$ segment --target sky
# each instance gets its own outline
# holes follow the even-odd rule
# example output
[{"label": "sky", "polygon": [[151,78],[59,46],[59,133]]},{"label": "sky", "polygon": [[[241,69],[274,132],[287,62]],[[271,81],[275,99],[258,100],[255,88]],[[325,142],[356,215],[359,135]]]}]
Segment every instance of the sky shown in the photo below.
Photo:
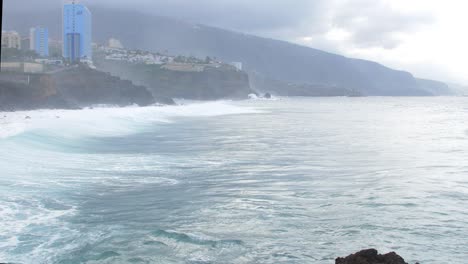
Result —
[{"label": "sky", "polygon": [[[189,21],[287,41],[351,57],[373,60],[393,68],[409,71],[418,77],[440,80],[468,85],[468,69],[465,65],[468,60],[468,36],[466,28],[468,24],[468,1],[463,0],[294,0],[80,0],[85,3],[130,8],[145,12],[177,18]],[[25,2],[41,4],[62,0],[6,0],[10,2],[14,1],[19,9]]]}]

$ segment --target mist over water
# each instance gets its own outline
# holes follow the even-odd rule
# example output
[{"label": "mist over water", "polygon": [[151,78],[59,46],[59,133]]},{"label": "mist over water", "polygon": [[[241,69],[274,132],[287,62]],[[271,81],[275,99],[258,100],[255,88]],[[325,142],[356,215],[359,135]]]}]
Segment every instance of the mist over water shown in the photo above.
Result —
[{"label": "mist over water", "polygon": [[438,264],[447,263],[463,264],[468,257],[466,249],[468,234],[468,102],[467,98],[370,98],[284,99],[275,101],[214,102],[173,107],[122,108],[100,108],[77,111],[51,111],[0,113],[0,134],[0,262],[31,263],[334,263],[334,258],[373,246],[381,251],[396,251],[410,263]]}]

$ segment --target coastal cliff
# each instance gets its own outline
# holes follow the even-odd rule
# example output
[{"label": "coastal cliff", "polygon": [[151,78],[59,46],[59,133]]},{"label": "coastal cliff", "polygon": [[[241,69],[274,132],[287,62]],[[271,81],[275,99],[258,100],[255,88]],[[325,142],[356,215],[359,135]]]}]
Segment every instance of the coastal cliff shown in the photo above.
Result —
[{"label": "coastal cliff", "polygon": [[122,106],[133,105],[147,106],[155,103],[168,104],[174,103],[171,99],[161,98],[156,99],[152,95],[145,87],[132,84],[130,81],[126,81],[108,74],[91,69],[85,66],[77,66],[53,73],[49,74],[28,74],[5,72],[0,73],[0,111],[7,111],[41,109],[75,109],[100,104],[106,104]]},{"label": "coastal cliff", "polygon": [[153,94],[165,97],[198,100],[240,99],[247,99],[249,94],[254,93],[249,84],[249,77],[246,72],[236,70],[229,67],[207,67],[200,65],[195,65],[191,68],[185,69],[181,67],[173,66],[137,64],[133,64],[124,62],[111,61],[102,59],[97,61],[96,66],[101,70],[122,78],[147,87]]},{"label": "coastal cliff", "polygon": [[85,106],[99,104],[109,104],[121,106],[133,105],[146,106],[156,103],[167,104],[171,104],[174,102],[170,99],[160,97],[156,98],[143,86],[139,85],[134,85],[132,82],[115,77],[103,72],[97,71],[84,66],[81,66],[74,69],[62,71],[51,76],[51,82],[56,86],[60,93],[69,101],[80,106]]},{"label": "coastal cliff", "polygon": [[21,82],[16,82],[0,80],[0,111],[30,110],[37,109],[65,109],[76,108],[69,103],[53,88],[47,87],[37,83],[29,84]]}]

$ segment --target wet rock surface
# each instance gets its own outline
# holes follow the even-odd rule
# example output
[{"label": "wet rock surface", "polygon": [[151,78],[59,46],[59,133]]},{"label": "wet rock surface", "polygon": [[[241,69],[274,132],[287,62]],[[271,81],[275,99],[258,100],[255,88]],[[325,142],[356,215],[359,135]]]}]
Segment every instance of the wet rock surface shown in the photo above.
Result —
[{"label": "wet rock surface", "polygon": [[344,258],[338,258],[335,260],[335,264],[408,264],[403,258],[394,252],[391,252],[383,255],[378,253],[377,249],[367,249],[351,255]]},{"label": "wet rock surface", "polygon": [[0,73],[0,111],[9,111],[43,109],[78,109],[95,105],[102,105],[125,106],[133,105],[146,106],[155,104],[164,105],[170,105],[175,104],[171,98],[163,96],[153,96],[149,90],[143,86],[136,85],[129,81],[83,66],[77,66],[52,74],[29,74],[4,72]]}]

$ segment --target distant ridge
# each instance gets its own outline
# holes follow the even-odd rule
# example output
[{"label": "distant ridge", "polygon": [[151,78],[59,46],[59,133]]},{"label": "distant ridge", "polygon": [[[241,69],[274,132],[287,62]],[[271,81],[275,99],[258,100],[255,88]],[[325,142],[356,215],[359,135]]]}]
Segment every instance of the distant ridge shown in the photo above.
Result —
[{"label": "distant ridge", "polygon": [[[199,57],[209,56],[216,57],[224,61],[243,61],[244,69],[265,76],[263,77],[290,83],[318,85],[332,87],[341,87],[349,90],[358,91],[364,95],[393,96],[417,96],[444,95],[451,92],[446,84],[439,82],[417,79],[410,73],[391,69],[375,62],[350,58],[282,41],[258,37],[202,25],[196,25],[170,18],[144,14],[129,10],[104,8],[93,6],[89,7],[93,14],[93,29],[95,41],[103,43],[109,38],[114,37],[120,39],[126,47],[152,51],[166,51],[172,54],[193,55]],[[59,38],[60,30],[60,9],[49,13],[34,12],[34,14],[6,14],[5,23],[11,28],[15,28],[25,33],[33,21],[39,21],[50,28],[51,35]],[[30,17],[31,21],[25,21],[23,17]]]}]

